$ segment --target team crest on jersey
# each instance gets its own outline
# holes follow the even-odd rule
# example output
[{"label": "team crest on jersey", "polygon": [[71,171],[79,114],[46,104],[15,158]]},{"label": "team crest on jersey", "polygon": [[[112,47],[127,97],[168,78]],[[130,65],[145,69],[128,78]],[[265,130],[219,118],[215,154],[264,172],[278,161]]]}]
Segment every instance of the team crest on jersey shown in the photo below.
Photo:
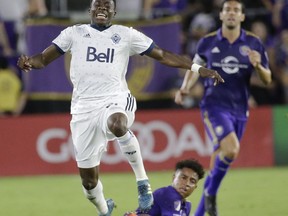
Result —
[{"label": "team crest on jersey", "polygon": [[240,46],[239,49],[240,54],[244,56],[247,56],[249,51],[250,51],[250,48],[248,46],[244,45],[242,46]]},{"label": "team crest on jersey", "polygon": [[121,38],[119,34],[115,33],[116,34],[113,34],[111,38],[114,44],[118,44],[120,42]]},{"label": "team crest on jersey", "polygon": [[219,136],[221,136],[223,134],[224,130],[222,126],[217,126],[215,129],[216,134]]}]

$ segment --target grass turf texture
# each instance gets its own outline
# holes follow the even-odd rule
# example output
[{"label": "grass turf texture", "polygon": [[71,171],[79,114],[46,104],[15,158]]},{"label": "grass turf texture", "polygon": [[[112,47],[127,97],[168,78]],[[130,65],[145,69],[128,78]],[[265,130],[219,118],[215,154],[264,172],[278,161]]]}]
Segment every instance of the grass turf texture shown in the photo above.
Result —
[{"label": "grass turf texture", "polygon": [[[7,216],[90,216],[96,216],[97,214],[92,204],[87,201],[84,197],[80,183],[80,178],[76,175],[69,175],[65,176],[45,176],[23,177],[10,177],[0,178],[0,215]],[[225,178],[218,197],[219,209],[221,216],[253,216],[257,215],[274,216],[284,216],[288,215],[287,195],[288,193],[288,167],[278,167],[276,168],[246,169],[232,169]],[[114,211],[113,215],[118,216],[122,216],[125,211],[133,210],[137,205],[137,194],[136,185],[133,173],[127,173],[105,174],[102,173],[101,177],[106,198],[113,198],[118,206]],[[172,179],[172,171],[162,172],[148,172],[153,189],[170,184]],[[202,179],[193,195],[189,199],[192,203],[194,211],[201,196],[203,181]]]}]

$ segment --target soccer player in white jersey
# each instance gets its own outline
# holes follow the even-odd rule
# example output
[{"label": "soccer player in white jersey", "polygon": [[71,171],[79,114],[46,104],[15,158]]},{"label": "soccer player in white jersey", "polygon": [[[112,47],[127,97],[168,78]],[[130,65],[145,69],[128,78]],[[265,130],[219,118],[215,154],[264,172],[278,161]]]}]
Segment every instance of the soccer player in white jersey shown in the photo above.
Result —
[{"label": "soccer player in white jersey", "polygon": [[71,52],[72,56],[70,71],[70,77],[73,84],[73,93],[71,105],[72,120],[70,124],[73,143],[75,150],[75,155],[85,195],[96,207],[100,215],[110,216],[115,206],[113,200],[104,198],[102,184],[99,178],[99,167],[102,154],[106,151],[107,144],[109,140],[117,139],[121,150],[128,160],[136,176],[139,196],[138,195],[139,208],[144,212],[150,209],[153,202],[153,197],[142,159],[139,144],[136,137],[129,129],[133,122],[136,109],[136,100],[130,93],[125,78],[129,57],[136,54],[147,55],[168,66],[189,69],[202,76],[214,79],[215,84],[224,82],[217,72],[195,64],[190,60],[160,48],[154,44],[152,39],[136,30],[120,25],[112,25],[111,20],[115,16],[116,0],[92,0],[90,6],[91,24],[81,25],[74,25],[63,30],[50,46],[46,48],[43,52],[30,57],[23,55],[18,59],[18,65],[25,73],[33,69],[39,69],[43,68],[66,52]]}]

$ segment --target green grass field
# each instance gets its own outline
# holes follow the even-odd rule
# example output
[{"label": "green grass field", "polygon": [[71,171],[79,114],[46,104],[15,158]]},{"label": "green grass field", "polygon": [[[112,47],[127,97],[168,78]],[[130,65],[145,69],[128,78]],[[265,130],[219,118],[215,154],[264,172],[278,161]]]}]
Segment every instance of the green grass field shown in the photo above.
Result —
[{"label": "green grass field", "polygon": [[[79,176],[74,175],[69,175],[65,176],[48,176],[0,178],[0,216],[96,216],[97,214],[92,204],[85,199],[81,188]],[[224,180],[218,198],[220,216],[288,216],[288,167],[281,167],[279,168],[243,169],[232,169]],[[132,210],[137,206],[137,196],[136,185],[134,177],[131,173],[121,173],[117,174],[102,174],[102,180],[106,197],[112,197],[118,205],[113,215],[118,216],[122,216],[125,211]],[[153,189],[170,184],[172,177],[172,171],[167,172],[150,172],[149,175]],[[194,193],[190,198],[194,211],[200,197],[202,188],[203,179]]]}]

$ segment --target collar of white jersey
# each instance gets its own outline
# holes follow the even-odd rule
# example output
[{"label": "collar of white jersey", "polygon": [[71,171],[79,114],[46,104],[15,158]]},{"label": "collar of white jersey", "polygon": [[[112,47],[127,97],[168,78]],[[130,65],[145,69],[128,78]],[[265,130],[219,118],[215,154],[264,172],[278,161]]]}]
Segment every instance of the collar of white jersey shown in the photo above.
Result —
[{"label": "collar of white jersey", "polygon": [[113,25],[105,26],[99,26],[96,24],[90,24],[91,27],[99,31],[103,31],[111,27]]}]

